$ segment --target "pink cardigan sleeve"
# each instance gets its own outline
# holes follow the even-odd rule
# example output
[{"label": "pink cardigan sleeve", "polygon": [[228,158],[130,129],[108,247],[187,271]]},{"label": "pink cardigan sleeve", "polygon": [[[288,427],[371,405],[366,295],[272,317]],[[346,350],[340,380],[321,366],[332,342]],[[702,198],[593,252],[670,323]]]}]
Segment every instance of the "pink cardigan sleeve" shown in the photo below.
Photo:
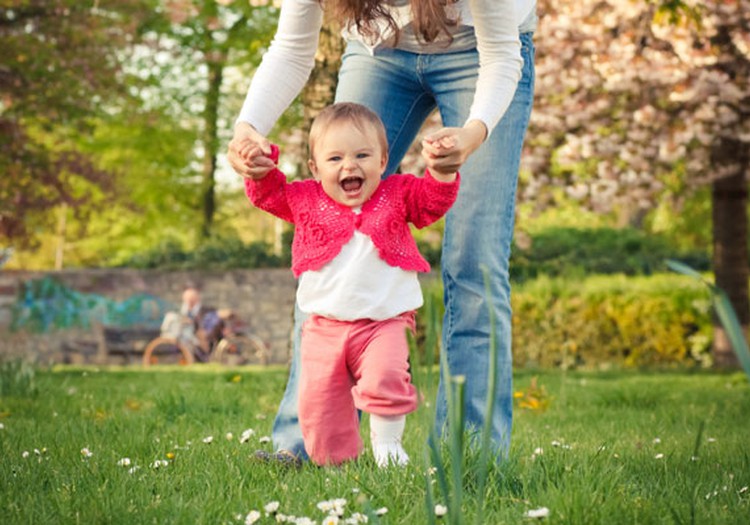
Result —
[{"label": "pink cardigan sleeve", "polygon": [[292,223],[294,222],[293,214],[289,201],[288,189],[289,185],[284,174],[279,169],[273,169],[264,178],[257,180],[245,179],[245,192],[251,202],[257,207],[277,217]]},{"label": "pink cardigan sleeve", "polygon": [[458,193],[460,182],[460,176],[458,172],[454,182],[443,182],[436,180],[427,169],[422,178],[411,175],[405,176],[404,189],[404,200],[408,221],[418,228],[422,228],[436,221],[446,214],[455,201]]}]

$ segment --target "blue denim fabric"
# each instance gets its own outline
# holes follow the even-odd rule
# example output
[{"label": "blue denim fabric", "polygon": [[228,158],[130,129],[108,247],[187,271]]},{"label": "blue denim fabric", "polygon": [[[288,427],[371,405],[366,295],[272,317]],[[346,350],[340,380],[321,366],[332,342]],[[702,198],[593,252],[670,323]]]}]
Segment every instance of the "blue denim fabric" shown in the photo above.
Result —
[{"label": "blue denim fabric", "polygon": [[[493,416],[493,440],[501,454],[508,451],[512,422],[512,377],[510,288],[508,266],[514,223],[515,197],[522,146],[532,109],[534,81],[534,47],[531,33],[521,34],[524,63],[523,74],[509,109],[487,140],[461,168],[462,182],[457,201],[447,216],[442,255],[442,270],[445,292],[445,311],[442,342],[451,374],[466,376],[466,428],[482,429],[487,398],[487,373],[489,366],[490,315],[481,267],[487,267],[491,284],[492,309],[497,331],[498,385]],[[373,109],[384,121],[390,147],[390,158],[386,173],[394,172],[428,116],[436,106],[446,127],[461,127],[468,116],[477,78],[478,56],[476,50],[442,54],[417,54],[391,49],[379,49],[372,55],[359,43],[350,41],[343,58],[335,100],[359,102]],[[295,313],[294,349],[289,381],[273,427],[274,446],[306,457],[297,420],[297,398],[299,335],[304,316],[298,309]],[[441,371],[436,414],[436,428],[441,433],[445,428],[447,410],[443,380],[445,371]]]}]

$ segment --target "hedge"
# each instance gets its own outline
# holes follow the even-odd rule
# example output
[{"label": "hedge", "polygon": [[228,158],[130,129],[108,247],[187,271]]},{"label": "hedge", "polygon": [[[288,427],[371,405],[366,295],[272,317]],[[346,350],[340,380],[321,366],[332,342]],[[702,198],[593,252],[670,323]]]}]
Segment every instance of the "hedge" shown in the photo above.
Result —
[{"label": "hedge", "polygon": [[[630,277],[622,275],[606,276],[592,276],[580,279],[542,277],[514,286],[512,290],[514,363],[516,367],[559,367],[568,369],[613,367],[707,367],[711,365],[712,324],[709,298],[704,286],[687,277],[673,274],[658,274],[653,276]],[[437,280],[426,289],[426,301],[441,301],[441,283]]]}]

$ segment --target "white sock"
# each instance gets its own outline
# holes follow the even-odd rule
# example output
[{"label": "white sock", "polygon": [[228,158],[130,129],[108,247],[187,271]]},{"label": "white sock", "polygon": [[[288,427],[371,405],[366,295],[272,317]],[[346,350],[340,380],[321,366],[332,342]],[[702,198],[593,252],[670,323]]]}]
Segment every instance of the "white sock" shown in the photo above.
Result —
[{"label": "white sock", "polygon": [[382,416],[370,414],[370,434],[373,453],[376,462],[379,467],[385,467],[391,464],[401,466],[408,464],[409,457],[401,445],[401,440],[405,427],[406,415],[394,416]]}]

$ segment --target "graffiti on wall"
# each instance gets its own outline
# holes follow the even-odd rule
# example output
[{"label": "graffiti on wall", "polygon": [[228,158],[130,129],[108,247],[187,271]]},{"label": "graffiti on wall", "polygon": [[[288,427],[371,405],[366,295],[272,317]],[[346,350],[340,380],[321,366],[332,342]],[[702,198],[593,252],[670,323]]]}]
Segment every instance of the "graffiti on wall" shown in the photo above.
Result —
[{"label": "graffiti on wall", "polygon": [[126,326],[138,325],[159,327],[165,313],[175,309],[172,304],[155,296],[143,293],[134,295],[122,301],[116,301],[95,293],[82,293],[67,287],[56,279],[48,276],[23,283],[17,300],[12,309],[11,330],[22,329],[37,332],[45,332],[52,329],[69,328],[90,328],[95,322],[107,325]]}]

